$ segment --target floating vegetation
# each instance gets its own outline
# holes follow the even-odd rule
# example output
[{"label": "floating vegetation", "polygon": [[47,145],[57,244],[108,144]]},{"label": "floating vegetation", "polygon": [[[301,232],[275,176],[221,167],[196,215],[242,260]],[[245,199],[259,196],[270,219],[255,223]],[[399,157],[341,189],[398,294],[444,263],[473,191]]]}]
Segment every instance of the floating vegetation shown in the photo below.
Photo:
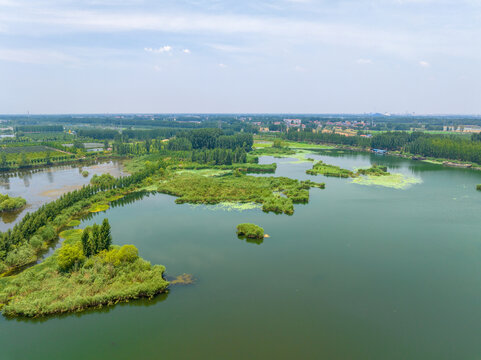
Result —
[{"label": "floating vegetation", "polygon": [[195,174],[204,176],[208,177],[212,177],[221,176],[232,173],[232,171],[231,170],[211,169],[193,169],[191,170],[179,170],[175,172],[178,174]]},{"label": "floating vegetation", "polygon": [[233,202],[222,202],[212,207],[216,209],[227,211],[244,211],[249,210],[258,209],[262,208],[261,204],[254,203],[254,202],[243,203]]},{"label": "floating vegetation", "polygon": [[184,274],[179,275],[174,278],[171,281],[169,278],[170,285],[188,285],[193,284],[195,280],[192,274],[188,274],[184,273]]},{"label": "floating vegetation", "polygon": [[355,178],[352,182],[361,185],[365,185],[370,186],[374,185],[387,187],[395,189],[406,189],[415,184],[422,183],[422,179],[414,177],[406,176],[402,174],[389,174],[391,175],[379,176],[375,176],[369,175]]},{"label": "floating vegetation", "polygon": [[119,195],[121,194],[117,195],[116,195],[109,197],[106,198],[106,201],[111,202],[118,200],[124,197],[124,195]]},{"label": "floating vegetation", "polygon": [[94,204],[90,207],[89,212],[93,213],[105,211],[108,209],[109,209],[109,205],[104,203],[98,203]]},{"label": "floating vegetation", "polygon": [[69,227],[74,227],[80,225],[81,221],[80,223],[80,220],[72,219],[74,220],[70,220],[66,225]]},{"label": "floating vegetation", "polygon": [[83,230],[81,229],[68,229],[70,230],[66,230],[59,233],[59,237],[60,237],[66,240],[70,240],[76,238],[80,238],[80,237],[82,234]]}]

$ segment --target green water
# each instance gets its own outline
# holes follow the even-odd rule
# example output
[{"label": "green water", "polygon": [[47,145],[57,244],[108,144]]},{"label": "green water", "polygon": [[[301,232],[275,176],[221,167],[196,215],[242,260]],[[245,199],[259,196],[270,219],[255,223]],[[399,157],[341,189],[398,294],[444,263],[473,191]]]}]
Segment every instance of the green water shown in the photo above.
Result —
[{"label": "green water", "polygon": [[[256,209],[242,212],[215,210],[205,206],[175,205],[173,196],[153,195],[128,205],[115,207],[84,222],[83,226],[108,216],[113,229],[114,242],[120,244],[135,243],[144,259],[166,265],[168,276],[191,272],[197,280],[195,285],[173,287],[170,293],[150,302],[136,301],[104,310],[50,318],[45,321],[0,319],[0,359],[308,359],[480,359],[481,343],[478,337],[481,331],[481,193],[475,191],[475,185],[481,182],[481,173],[464,169],[455,169],[401,159],[360,154],[337,156],[311,156],[347,168],[366,166],[373,162],[388,166],[390,171],[421,178],[422,182],[404,190],[354,184],[348,179],[314,177],[304,174],[310,163],[289,164],[289,159],[280,160],[277,174],[326,182],[326,190],[312,189],[309,205],[296,205],[294,216],[266,214]],[[253,222],[262,226],[270,236],[260,245],[237,239],[234,226],[242,222]]]}]

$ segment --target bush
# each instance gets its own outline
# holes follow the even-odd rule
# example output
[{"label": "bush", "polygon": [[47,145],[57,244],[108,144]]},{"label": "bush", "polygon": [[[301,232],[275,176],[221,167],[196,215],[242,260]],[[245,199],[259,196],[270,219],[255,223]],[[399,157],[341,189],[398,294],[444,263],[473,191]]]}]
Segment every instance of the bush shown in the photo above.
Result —
[{"label": "bush", "polygon": [[481,184],[479,184],[476,186],[476,190],[481,191]]},{"label": "bush", "polygon": [[237,234],[240,236],[244,236],[248,238],[261,239],[265,238],[264,237],[264,229],[254,224],[248,223],[242,223],[244,224],[239,224],[237,227]]},{"label": "bush", "polygon": [[10,267],[16,267],[28,264],[36,260],[35,252],[32,247],[28,246],[23,246],[16,249],[8,254],[5,260],[5,264]]},{"label": "bush", "polygon": [[20,197],[18,197],[12,198],[7,195],[0,194],[0,212],[9,211],[13,211],[18,210],[22,208],[26,205],[26,200]]},{"label": "bush", "polygon": [[33,235],[29,242],[33,249],[39,249],[41,246],[42,248],[43,242],[42,237],[41,237],[38,235]]},{"label": "bush", "polygon": [[64,243],[60,249],[58,253],[57,260],[58,267],[61,272],[66,272],[72,269],[76,264],[80,264],[85,258],[81,247],[78,243],[74,245],[69,245],[71,244]]},{"label": "bush", "polygon": [[109,263],[115,266],[118,266],[123,263],[134,262],[138,257],[138,249],[133,245],[125,245],[120,248],[121,249],[115,248],[108,251],[102,251],[99,255],[105,263]]},{"label": "bush", "polygon": [[83,177],[88,177],[89,173],[88,171],[84,170],[85,171],[81,171],[83,172],[81,173]]}]

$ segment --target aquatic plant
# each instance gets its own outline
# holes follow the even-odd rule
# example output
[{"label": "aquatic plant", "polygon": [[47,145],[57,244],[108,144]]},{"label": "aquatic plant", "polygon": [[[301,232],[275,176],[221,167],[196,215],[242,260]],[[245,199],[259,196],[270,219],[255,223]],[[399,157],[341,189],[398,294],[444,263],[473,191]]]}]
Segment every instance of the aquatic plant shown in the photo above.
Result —
[{"label": "aquatic plant", "polygon": [[402,174],[388,174],[390,175],[378,176],[374,176],[370,175],[366,176],[358,177],[352,180],[352,182],[361,185],[371,186],[373,185],[387,187],[395,189],[405,189],[415,184],[419,184],[423,181],[419,178],[406,176]]}]

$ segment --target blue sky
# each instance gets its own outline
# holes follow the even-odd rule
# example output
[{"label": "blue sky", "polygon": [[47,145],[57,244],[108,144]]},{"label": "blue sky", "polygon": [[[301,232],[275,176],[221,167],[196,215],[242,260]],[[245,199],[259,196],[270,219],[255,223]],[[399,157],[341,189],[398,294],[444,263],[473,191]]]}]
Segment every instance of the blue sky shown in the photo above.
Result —
[{"label": "blue sky", "polygon": [[231,0],[181,0],[173,1],[151,0],[0,0],[0,113],[84,113],[153,112],[350,113],[376,112],[442,114],[481,114],[481,0],[256,0],[235,1]]}]

